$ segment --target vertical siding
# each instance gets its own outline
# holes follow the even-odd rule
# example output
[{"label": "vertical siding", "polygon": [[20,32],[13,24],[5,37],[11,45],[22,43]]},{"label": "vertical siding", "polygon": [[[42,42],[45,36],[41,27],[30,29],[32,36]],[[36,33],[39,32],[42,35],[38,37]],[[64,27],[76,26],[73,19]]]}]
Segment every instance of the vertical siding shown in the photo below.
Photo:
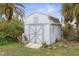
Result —
[{"label": "vertical siding", "polygon": [[61,37],[61,30],[60,26],[55,25],[51,25],[51,37],[52,43],[56,43],[55,42],[57,38],[59,40]]},{"label": "vertical siding", "polygon": [[50,25],[45,25],[44,30],[45,30],[44,33],[44,40],[47,45],[50,45]]}]

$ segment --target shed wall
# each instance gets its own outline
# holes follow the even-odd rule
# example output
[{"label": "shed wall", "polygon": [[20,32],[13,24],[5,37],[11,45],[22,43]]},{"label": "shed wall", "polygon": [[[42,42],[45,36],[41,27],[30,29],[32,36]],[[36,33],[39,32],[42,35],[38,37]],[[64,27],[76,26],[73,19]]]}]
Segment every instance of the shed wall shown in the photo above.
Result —
[{"label": "shed wall", "polygon": [[61,26],[57,25],[51,25],[51,33],[50,31],[51,35],[51,43],[55,43],[56,39],[58,40],[61,39]]}]

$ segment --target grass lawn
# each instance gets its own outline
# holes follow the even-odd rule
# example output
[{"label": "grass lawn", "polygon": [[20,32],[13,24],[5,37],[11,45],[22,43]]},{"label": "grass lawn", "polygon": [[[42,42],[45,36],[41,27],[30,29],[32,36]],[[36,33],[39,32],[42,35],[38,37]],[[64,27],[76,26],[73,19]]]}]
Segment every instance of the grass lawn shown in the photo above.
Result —
[{"label": "grass lawn", "polygon": [[57,43],[52,46],[52,49],[46,48],[44,48],[44,47],[37,50],[24,47],[24,45],[22,44],[14,43],[7,45],[0,46],[0,55],[4,56],[2,55],[7,56],[35,56],[33,55],[38,56],[52,56],[50,55],[54,56],[55,54],[56,56],[67,55],[68,56],[73,55],[71,56],[75,55],[79,55],[79,43],[75,42],[68,42],[66,43],[60,42]]}]

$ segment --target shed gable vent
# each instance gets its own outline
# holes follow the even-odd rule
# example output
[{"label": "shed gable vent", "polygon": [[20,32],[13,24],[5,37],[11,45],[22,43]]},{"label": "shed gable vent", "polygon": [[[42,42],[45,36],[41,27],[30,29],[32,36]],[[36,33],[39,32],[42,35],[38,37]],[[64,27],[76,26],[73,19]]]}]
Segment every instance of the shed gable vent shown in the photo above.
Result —
[{"label": "shed gable vent", "polygon": [[36,23],[40,23],[38,21],[39,17],[34,17],[34,19],[33,23],[38,24]]}]

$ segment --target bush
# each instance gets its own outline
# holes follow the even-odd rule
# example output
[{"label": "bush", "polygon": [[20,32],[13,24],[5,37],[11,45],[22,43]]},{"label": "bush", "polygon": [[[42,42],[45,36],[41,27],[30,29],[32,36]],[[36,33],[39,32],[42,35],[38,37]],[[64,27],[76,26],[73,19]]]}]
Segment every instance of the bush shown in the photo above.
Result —
[{"label": "bush", "polygon": [[73,27],[73,25],[67,23],[65,27],[63,29],[64,38],[67,40],[71,41],[75,41],[79,40],[79,37],[76,35],[75,30]]},{"label": "bush", "polygon": [[65,39],[71,41],[78,41],[78,36],[73,34],[68,35],[66,36],[65,34]]},{"label": "bush", "polygon": [[17,39],[16,39],[19,35],[20,37],[23,31],[23,27],[21,22],[17,20],[12,20],[11,22],[1,21],[0,22],[0,45],[9,44],[7,43],[17,42]]}]

